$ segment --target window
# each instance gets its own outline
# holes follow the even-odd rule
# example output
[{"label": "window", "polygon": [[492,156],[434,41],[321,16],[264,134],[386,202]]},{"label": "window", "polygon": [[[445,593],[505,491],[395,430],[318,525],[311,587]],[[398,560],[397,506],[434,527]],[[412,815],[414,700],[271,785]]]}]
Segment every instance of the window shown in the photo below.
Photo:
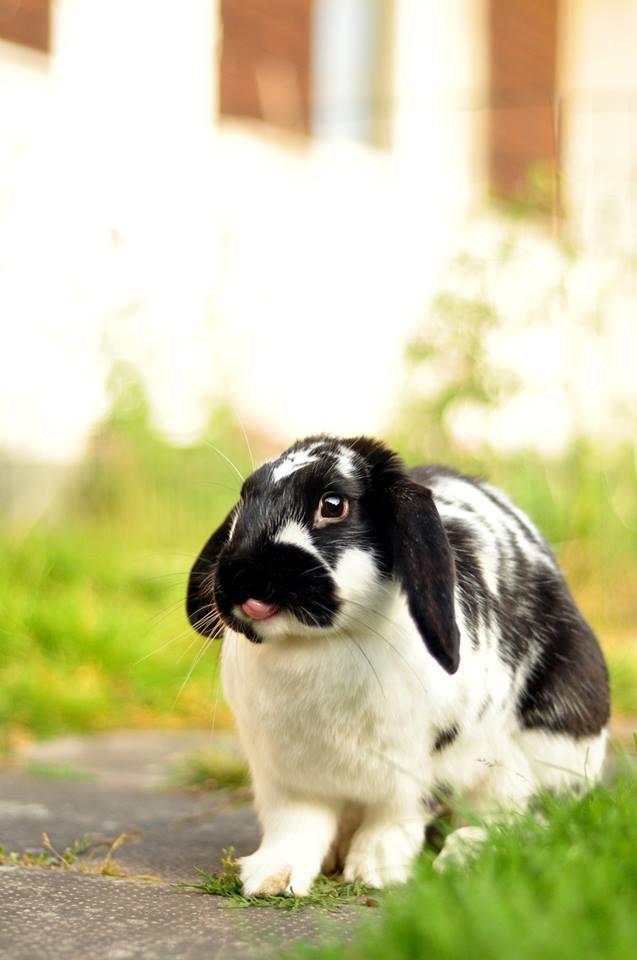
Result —
[{"label": "window", "polygon": [[50,0],[0,0],[0,39],[5,40],[44,52],[50,51]]},{"label": "window", "polygon": [[222,50],[220,69],[220,110],[222,114],[263,120],[271,125],[307,133],[310,127],[310,89],[312,16],[313,0],[227,0],[221,0]]},{"label": "window", "polygon": [[527,202],[539,209],[557,209],[557,173],[559,162],[558,119],[556,109],[556,64],[557,54],[558,0],[489,0],[490,88],[489,117],[489,162],[491,190],[496,197]]}]

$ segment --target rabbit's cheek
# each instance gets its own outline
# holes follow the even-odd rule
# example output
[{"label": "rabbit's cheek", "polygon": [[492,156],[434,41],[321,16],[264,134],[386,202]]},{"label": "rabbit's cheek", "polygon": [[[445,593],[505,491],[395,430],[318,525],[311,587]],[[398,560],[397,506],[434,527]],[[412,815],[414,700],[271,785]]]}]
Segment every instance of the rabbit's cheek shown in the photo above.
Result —
[{"label": "rabbit's cheek", "polygon": [[339,597],[346,601],[362,602],[368,599],[379,583],[379,572],[372,553],[359,548],[350,547],[343,552],[334,569],[334,579]]}]

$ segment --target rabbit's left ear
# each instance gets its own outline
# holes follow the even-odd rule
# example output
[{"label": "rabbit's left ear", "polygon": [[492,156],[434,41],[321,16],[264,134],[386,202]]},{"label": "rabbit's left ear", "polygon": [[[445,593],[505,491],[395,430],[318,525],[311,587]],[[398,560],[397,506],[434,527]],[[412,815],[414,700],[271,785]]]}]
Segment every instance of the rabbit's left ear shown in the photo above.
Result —
[{"label": "rabbit's left ear", "polygon": [[196,559],[189,576],[186,600],[186,610],[188,618],[193,628],[206,637],[217,638],[223,634],[223,628],[217,616],[213,616],[213,595],[217,564],[220,552],[227,542],[234,513],[234,507],[222,524],[211,536]]},{"label": "rabbit's left ear", "polygon": [[455,566],[452,551],[432,496],[431,490],[407,478],[400,478],[389,485],[388,491],[392,516],[389,521],[389,538],[392,546],[394,575],[401,585],[406,595],[410,613],[430,653],[448,673],[453,674],[458,669],[460,639],[454,611]]}]

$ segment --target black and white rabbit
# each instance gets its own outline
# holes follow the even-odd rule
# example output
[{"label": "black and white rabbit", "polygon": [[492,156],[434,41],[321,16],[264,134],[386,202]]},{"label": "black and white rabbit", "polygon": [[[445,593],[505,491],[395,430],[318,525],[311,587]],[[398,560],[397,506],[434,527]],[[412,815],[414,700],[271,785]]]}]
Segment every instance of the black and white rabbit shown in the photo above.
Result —
[{"label": "black and white rabbit", "polygon": [[[498,489],[436,465],[407,470],[395,454],[373,439],[320,436],[303,440],[247,477],[239,501],[202,550],[190,575],[186,608],[192,625],[206,636],[223,635],[222,678],[249,762],[263,838],[260,848],[240,864],[246,894],[307,893],[323,865],[341,865],[346,881],[357,879],[376,887],[406,881],[440,791],[450,792],[485,817],[523,809],[541,789],[582,789],[598,780],[604,758],[609,712],[608,672],[595,636],[577,609],[549,548],[529,519]],[[445,850],[475,837],[476,827],[464,827],[449,836]]]}]

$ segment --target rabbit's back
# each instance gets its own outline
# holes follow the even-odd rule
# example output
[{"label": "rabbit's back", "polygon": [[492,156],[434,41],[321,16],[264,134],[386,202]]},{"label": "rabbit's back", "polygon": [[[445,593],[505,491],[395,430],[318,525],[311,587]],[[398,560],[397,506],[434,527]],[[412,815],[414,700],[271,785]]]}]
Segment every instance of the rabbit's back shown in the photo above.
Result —
[{"label": "rabbit's back", "polygon": [[561,734],[578,739],[599,735],[609,718],[609,692],[606,666],[596,638],[577,607],[549,546],[530,519],[498,488],[439,466],[413,469],[413,479],[430,487],[456,561],[456,602],[473,650],[494,651],[511,675],[516,718],[520,728]]}]

